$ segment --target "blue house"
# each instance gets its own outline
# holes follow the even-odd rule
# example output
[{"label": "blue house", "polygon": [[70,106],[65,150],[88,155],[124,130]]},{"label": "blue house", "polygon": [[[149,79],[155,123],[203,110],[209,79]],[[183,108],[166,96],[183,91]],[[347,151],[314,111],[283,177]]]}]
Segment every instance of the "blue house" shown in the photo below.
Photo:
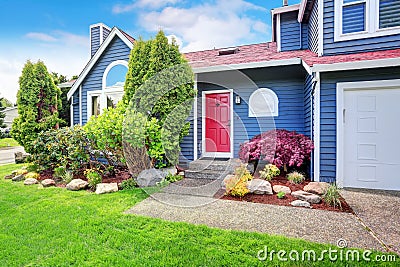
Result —
[{"label": "blue house", "polygon": [[[273,25],[273,42],[194,52],[185,54],[195,72],[195,86],[198,92],[190,118],[191,124],[190,134],[182,141],[181,163],[187,163],[208,156],[228,158],[238,157],[239,145],[259,133],[273,128],[295,130],[308,136],[314,140],[315,148],[312,159],[311,176],[315,181],[335,182],[340,186],[379,189],[400,190],[400,144],[397,137],[400,127],[400,20],[400,0],[302,0],[300,4],[281,7],[271,10]],[[91,116],[101,113],[102,109],[113,105],[121,99],[129,54],[135,40],[118,28],[108,28],[104,23],[90,26],[91,58],[67,96],[71,99],[71,112],[73,124],[85,124]]]}]

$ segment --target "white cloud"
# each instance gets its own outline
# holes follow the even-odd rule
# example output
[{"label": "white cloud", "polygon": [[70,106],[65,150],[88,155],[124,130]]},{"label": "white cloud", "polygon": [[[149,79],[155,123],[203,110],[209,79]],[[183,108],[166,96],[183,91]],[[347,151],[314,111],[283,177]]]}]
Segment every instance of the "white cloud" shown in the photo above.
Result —
[{"label": "white cloud", "polygon": [[19,88],[18,81],[24,65],[27,60],[35,61],[40,60],[44,62],[50,72],[57,72],[70,78],[74,75],[78,75],[82,70],[89,59],[89,38],[62,31],[54,31],[47,35],[55,39],[48,38],[34,39],[41,41],[40,43],[24,42],[12,47],[6,47],[0,44],[0,49],[9,51],[0,55],[0,80],[2,81],[0,85],[0,97],[5,97],[15,103],[16,101],[16,95]]},{"label": "white cloud", "polygon": [[168,35],[166,36],[168,40],[169,43],[172,43],[172,40],[175,40],[175,43],[180,47],[182,47],[183,42],[181,38],[177,37],[178,36],[171,34],[173,35]]},{"label": "white cloud", "polygon": [[31,32],[26,34],[26,37],[32,39],[47,42],[53,42],[57,41],[57,39],[50,35],[45,33],[33,32]]},{"label": "white cloud", "polygon": [[145,8],[158,9],[165,6],[170,4],[174,4],[178,2],[178,0],[140,0],[138,1],[134,1],[133,3],[125,4],[118,4],[113,7],[112,11],[116,14],[124,13],[129,12],[135,9],[136,8]]},{"label": "white cloud", "polygon": [[186,8],[176,7],[166,7],[159,11],[145,12],[139,14],[139,22],[147,31],[156,31],[161,28],[167,33],[174,34],[182,40],[184,45],[181,50],[185,52],[206,49],[210,49],[217,47],[233,46],[242,43],[254,42],[254,40],[266,40],[268,36],[268,26],[261,20],[250,17],[246,11],[259,11],[266,12],[268,11],[264,8],[242,0],[217,0],[213,3],[205,3]]}]

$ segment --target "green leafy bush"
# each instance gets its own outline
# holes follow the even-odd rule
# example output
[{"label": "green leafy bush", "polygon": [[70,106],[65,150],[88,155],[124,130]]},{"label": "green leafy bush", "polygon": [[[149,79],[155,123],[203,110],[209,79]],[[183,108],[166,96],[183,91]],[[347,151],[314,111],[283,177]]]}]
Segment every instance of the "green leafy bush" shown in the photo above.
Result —
[{"label": "green leafy bush", "polygon": [[73,180],[73,174],[72,172],[67,170],[63,176],[61,177],[64,182],[64,183],[68,184],[69,183]]},{"label": "green leafy bush", "polygon": [[29,165],[28,163],[26,170],[29,172],[39,172],[40,168],[40,166],[38,164],[34,163],[30,163]]},{"label": "green leafy bush", "polygon": [[181,180],[184,178],[180,175],[173,175],[169,173],[168,174],[165,178],[165,180],[169,181],[167,182],[173,183]]},{"label": "green leafy bush", "polygon": [[32,154],[32,158],[35,163],[41,166],[45,169],[53,169],[61,165],[74,172],[78,171],[89,164],[90,156],[90,145],[85,132],[81,126],[75,126],[72,128],[66,127],[55,130],[51,130],[39,133],[38,137],[33,143]]},{"label": "green leafy bush", "polygon": [[329,205],[334,207],[334,208],[338,207],[341,209],[342,209],[339,191],[336,185],[329,185],[329,186],[323,196],[324,201]]},{"label": "green leafy bush", "polygon": [[98,169],[86,169],[84,173],[88,181],[89,185],[91,188],[95,188],[97,184],[98,184],[102,182],[102,177]]},{"label": "green leafy bush", "polygon": [[122,190],[130,190],[135,188],[139,186],[138,185],[136,181],[132,178],[129,179],[125,180],[121,183],[121,185],[120,186]]},{"label": "green leafy bush", "polygon": [[288,174],[287,175],[287,179],[291,182],[297,184],[298,184],[302,183],[305,179],[304,175],[302,173],[295,171],[292,172]]},{"label": "green leafy bush", "polygon": [[25,178],[27,179],[30,178],[37,179],[41,176],[37,173],[35,172],[27,172],[29,173],[25,174]]},{"label": "green leafy bush", "polygon": [[264,168],[263,170],[259,171],[260,175],[260,178],[264,179],[268,181],[271,181],[273,177],[277,176],[281,173],[280,172],[279,168],[275,165],[271,164],[267,164]]},{"label": "green leafy bush", "polygon": [[66,172],[66,168],[63,166],[58,166],[60,167],[56,167],[53,171],[53,176],[57,178],[63,178],[64,175],[65,177]]},{"label": "green leafy bush", "polygon": [[250,173],[247,169],[245,165],[242,164],[241,166],[235,169],[235,175],[226,181],[226,194],[228,195],[242,197],[247,194],[249,193],[249,191],[247,187],[247,182],[253,179]]},{"label": "green leafy bush", "polygon": [[278,192],[277,195],[277,196],[279,199],[283,199],[285,197],[286,193],[281,191],[282,192]]},{"label": "green leafy bush", "polygon": [[84,129],[93,149],[101,151],[101,156],[105,158],[111,166],[122,165],[125,163],[123,150],[122,137],[122,126],[124,119],[125,111],[125,107],[122,101],[118,103],[116,108],[109,108],[104,110],[103,113],[96,117],[92,116],[84,127]]}]

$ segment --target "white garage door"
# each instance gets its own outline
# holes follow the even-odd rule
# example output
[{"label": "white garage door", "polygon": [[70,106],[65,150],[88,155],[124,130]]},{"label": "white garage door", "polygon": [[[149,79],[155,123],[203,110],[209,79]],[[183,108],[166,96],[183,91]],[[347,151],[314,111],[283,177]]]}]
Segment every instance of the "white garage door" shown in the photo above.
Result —
[{"label": "white garage door", "polygon": [[400,88],[394,89],[381,89],[353,90],[344,92],[344,180],[343,182],[345,187],[369,188],[375,189],[400,190]]}]

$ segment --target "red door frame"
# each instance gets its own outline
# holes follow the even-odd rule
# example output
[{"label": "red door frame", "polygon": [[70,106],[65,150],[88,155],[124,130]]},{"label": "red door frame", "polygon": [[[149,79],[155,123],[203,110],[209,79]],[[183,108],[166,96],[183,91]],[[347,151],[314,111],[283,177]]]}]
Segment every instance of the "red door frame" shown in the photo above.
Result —
[{"label": "red door frame", "polygon": [[[202,91],[203,98],[202,105],[202,141],[203,139],[202,146],[202,156],[225,157],[233,158],[233,97],[233,90],[217,90],[213,91]],[[225,128],[228,132],[228,149],[221,149],[224,151],[207,151],[206,137],[207,135],[206,130],[207,132],[207,96],[221,94],[228,95],[229,97],[227,105],[228,109],[229,123],[228,121],[224,123]]]}]

